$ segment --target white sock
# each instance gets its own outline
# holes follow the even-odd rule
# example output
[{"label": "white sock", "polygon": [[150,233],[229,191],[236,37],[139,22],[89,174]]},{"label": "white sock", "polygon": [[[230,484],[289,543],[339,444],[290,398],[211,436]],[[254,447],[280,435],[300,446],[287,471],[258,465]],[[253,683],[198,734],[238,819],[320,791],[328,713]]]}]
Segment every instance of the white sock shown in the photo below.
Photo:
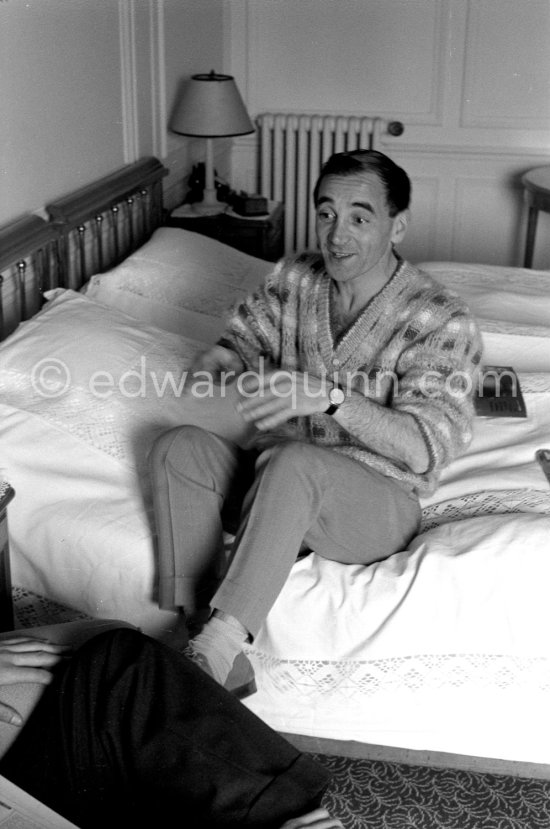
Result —
[{"label": "white sock", "polygon": [[241,627],[224,620],[216,616],[212,616],[197,636],[192,639],[192,645],[194,650],[205,657],[212,676],[220,684],[224,684],[232,668],[235,658],[241,650],[247,638],[247,634],[243,631]]}]

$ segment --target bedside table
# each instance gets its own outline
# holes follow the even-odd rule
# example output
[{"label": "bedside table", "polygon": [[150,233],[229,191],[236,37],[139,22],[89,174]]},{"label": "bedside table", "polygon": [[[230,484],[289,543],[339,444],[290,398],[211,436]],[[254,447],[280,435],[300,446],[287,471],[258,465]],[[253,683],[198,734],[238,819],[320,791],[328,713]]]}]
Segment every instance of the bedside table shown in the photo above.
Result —
[{"label": "bedside table", "polygon": [[165,226],[178,227],[208,236],[250,255],[271,261],[275,261],[283,255],[283,233],[284,209],[282,203],[270,202],[269,207],[270,212],[261,216],[241,216],[229,208],[224,212],[211,216],[200,216],[193,213],[191,205],[183,205],[173,211],[165,220]]},{"label": "bedside table", "polygon": [[14,621],[10,563],[8,531],[7,516],[7,506],[12,499],[15,493],[9,484],[0,482],[0,631],[12,630],[14,626]]}]

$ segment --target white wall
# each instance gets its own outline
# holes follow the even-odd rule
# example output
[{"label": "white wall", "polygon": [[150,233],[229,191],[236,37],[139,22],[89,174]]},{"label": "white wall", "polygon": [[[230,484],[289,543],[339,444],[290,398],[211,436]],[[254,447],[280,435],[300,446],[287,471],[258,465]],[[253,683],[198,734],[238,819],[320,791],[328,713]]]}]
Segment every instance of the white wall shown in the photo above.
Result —
[{"label": "white wall", "polygon": [[[550,161],[550,3],[546,0],[231,0],[231,71],[239,78],[252,114],[269,111],[371,115],[404,122],[405,134],[398,138],[386,138],[381,148],[407,169],[414,183],[413,224],[403,251],[411,259],[448,259],[519,265],[522,255],[524,221],[520,173]],[[233,175],[237,186],[254,186],[253,140],[239,139]],[[550,217],[541,216],[535,265],[550,267]]]},{"label": "white wall", "polygon": [[168,133],[167,119],[178,84],[189,75],[215,68],[223,71],[224,51],[224,0],[0,0],[0,99],[3,108],[0,123],[0,224],[29,211],[40,210],[45,203],[143,156],[155,154],[173,169],[167,184],[167,200],[177,202],[183,189],[182,178],[203,148],[187,139]]}]

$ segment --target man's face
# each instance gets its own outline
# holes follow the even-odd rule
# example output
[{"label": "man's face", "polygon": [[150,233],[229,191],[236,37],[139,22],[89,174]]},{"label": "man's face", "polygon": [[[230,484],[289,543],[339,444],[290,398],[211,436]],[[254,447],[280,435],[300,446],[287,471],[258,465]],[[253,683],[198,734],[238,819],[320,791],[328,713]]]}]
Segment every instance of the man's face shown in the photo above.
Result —
[{"label": "man's face", "polygon": [[407,211],[390,217],[384,186],[376,174],[360,172],[354,175],[330,176],[321,181],[316,210],[316,234],[328,274],[334,280],[340,282],[372,277],[377,279],[387,271],[392,260],[392,245],[403,238],[407,224]]}]

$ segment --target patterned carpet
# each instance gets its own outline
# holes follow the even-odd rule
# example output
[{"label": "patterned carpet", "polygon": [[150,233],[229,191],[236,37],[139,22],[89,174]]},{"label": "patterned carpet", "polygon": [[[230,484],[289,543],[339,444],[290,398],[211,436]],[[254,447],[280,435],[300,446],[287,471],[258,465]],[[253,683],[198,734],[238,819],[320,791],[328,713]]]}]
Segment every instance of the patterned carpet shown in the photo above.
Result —
[{"label": "patterned carpet", "polygon": [[[331,771],[332,778],[322,803],[334,817],[339,817],[346,829],[550,829],[550,781],[452,769],[435,768],[382,761],[313,754],[316,760]],[[89,618],[84,615],[28,591],[15,587],[13,591],[15,614],[18,627],[30,627]]]},{"label": "patterned carpet", "polygon": [[339,817],[346,829],[548,829],[550,825],[550,781],[449,769],[442,769],[370,760],[318,755],[313,755],[320,763],[329,768],[333,776],[323,804],[333,816]]}]

